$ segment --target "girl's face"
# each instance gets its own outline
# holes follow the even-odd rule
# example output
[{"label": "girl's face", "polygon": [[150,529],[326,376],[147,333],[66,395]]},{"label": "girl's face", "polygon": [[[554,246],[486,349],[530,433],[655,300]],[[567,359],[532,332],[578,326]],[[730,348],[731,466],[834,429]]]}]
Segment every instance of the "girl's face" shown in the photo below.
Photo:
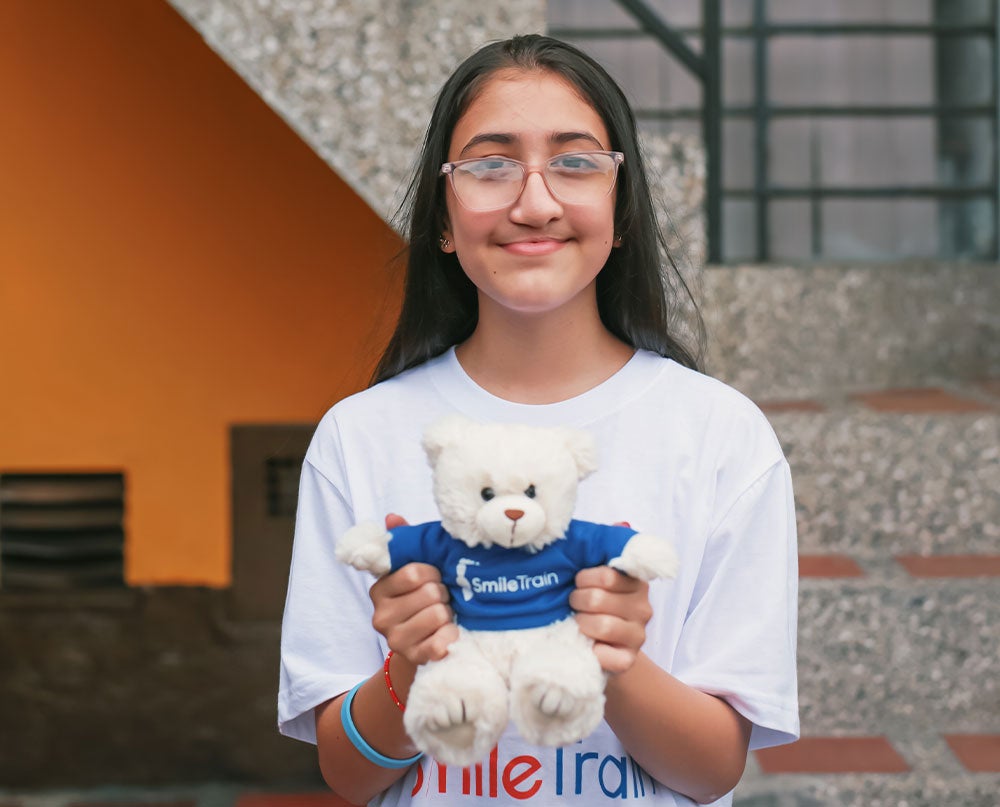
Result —
[{"label": "girl's face", "polygon": [[[608,258],[614,239],[614,190],[594,204],[578,205],[563,203],[550,193],[540,172],[530,172],[521,195],[506,208],[481,212],[467,209],[457,200],[450,182],[446,182],[447,223],[443,233],[467,275],[479,291],[480,311],[491,304],[521,314],[541,314],[564,308],[569,303],[596,300],[596,278]],[[491,156],[511,157],[528,164],[531,169],[541,169],[547,160],[560,153],[611,149],[609,135],[598,113],[562,78],[547,71],[502,70],[490,78],[456,125],[450,143],[448,161]]]}]

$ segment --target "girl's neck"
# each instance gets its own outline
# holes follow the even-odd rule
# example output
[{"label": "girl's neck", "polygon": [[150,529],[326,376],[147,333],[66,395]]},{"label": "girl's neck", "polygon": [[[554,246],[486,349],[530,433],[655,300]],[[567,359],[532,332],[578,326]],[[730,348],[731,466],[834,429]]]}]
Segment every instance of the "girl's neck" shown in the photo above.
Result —
[{"label": "girl's neck", "polygon": [[496,396],[516,403],[545,404],[563,401],[581,394],[605,381],[623,367],[634,353],[634,349],[616,338],[604,326],[597,314],[596,301],[592,312],[559,311],[536,316],[523,314],[481,303],[478,326],[468,340],[457,347],[456,354],[464,370],[477,384]]}]

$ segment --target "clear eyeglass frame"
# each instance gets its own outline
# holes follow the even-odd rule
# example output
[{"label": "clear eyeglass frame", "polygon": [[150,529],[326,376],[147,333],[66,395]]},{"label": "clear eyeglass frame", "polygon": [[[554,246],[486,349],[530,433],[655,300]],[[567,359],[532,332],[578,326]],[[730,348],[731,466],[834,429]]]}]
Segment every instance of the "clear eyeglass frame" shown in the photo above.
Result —
[{"label": "clear eyeglass frame", "polygon": [[[619,169],[624,162],[624,153],[616,151],[590,150],[561,153],[553,156],[537,167],[513,158],[492,155],[442,163],[439,175],[447,175],[458,202],[473,212],[486,212],[502,209],[511,205],[522,195],[530,173],[539,173],[549,192],[556,199],[567,204],[593,204],[609,194],[616,185]],[[499,160],[520,167],[522,175],[516,191],[507,193],[511,197],[502,203],[485,206],[472,206],[462,195],[457,186],[455,170],[467,165],[484,162],[490,160]],[[583,201],[567,198],[557,190],[549,174],[550,168],[556,161],[574,157],[596,157],[598,156],[612,158],[611,177],[606,190]],[[514,183],[510,183],[510,187],[514,188]]]}]

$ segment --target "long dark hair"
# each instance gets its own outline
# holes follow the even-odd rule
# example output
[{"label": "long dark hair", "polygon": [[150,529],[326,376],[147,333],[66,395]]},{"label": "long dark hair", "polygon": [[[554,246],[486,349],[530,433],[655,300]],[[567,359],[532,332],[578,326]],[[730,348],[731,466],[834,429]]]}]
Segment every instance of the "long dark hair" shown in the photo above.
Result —
[{"label": "long dark hair", "polygon": [[455,254],[442,252],[438,243],[446,218],[444,182],[438,171],[447,156],[454,127],[490,77],[497,71],[511,68],[555,73],[576,88],[602,118],[611,139],[610,148],[626,155],[618,180],[614,231],[622,236],[622,245],[613,250],[597,278],[598,309],[603,323],[612,334],[633,347],[650,350],[692,368],[699,368],[699,352],[686,345],[679,333],[678,310],[684,304],[695,321],[694,333],[701,334],[702,324],[694,299],[667,251],[656,217],[639,147],[634,116],[622,90],[598,63],[572,45],[542,35],[524,35],[482,47],[457,68],[439,92],[416,170],[399,213],[407,222],[406,274],[401,312],[393,335],[373,374],[372,383],[388,379],[467,339],[476,327],[478,316],[477,290],[463,271]]}]

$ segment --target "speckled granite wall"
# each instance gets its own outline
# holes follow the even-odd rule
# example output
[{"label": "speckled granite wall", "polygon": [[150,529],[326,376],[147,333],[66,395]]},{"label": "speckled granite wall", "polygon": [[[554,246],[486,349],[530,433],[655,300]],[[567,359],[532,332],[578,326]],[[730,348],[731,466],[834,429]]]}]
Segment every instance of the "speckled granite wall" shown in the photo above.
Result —
[{"label": "speckled granite wall", "polygon": [[709,354],[709,370],[756,399],[771,400],[855,389],[919,386],[938,380],[967,380],[1000,375],[1000,269],[997,265],[902,262],[896,264],[796,267],[764,266],[712,267],[703,272],[704,313],[712,339]]},{"label": "speckled granite wall", "polygon": [[644,136],[642,144],[647,163],[647,172],[670,254],[687,282],[697,289],[699,284],[699,277],[706,258],[704,203],[705,189],[705,153],[700,139],[689,135],[672,134],[667,136]]},{"label": "speckled granite wall", "polygon": [[546,6],[539,0],[506,0],[502,3],[474,3],[458,0],[423,2],[404,0],[168,0],[224,59],[387,221],[396,210],[437,91],[455,65],[483,43],[521,33],[544,31]]}]

